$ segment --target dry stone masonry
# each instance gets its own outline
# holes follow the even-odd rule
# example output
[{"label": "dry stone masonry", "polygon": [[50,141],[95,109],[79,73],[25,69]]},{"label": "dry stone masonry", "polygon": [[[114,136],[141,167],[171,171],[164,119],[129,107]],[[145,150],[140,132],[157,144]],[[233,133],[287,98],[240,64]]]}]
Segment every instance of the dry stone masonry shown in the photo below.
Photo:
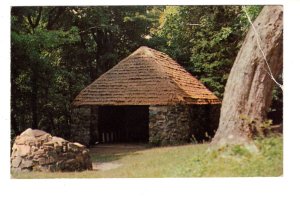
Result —
[{"label": "dry stone masonry", "polygon": [[11,161],[11,171],[52,171],[50,172],[58,171],[75,171],[90,170],[92,169],[92,165],[89,154],[89,150],[85,146],[78,143],[72,143],[68,141],[58,137],[52,136],[44,131],[28,129],[17,137],[14,143],[12,148]]},{"label": "dry stone masonry", "polygon": [[96,130],[93,125],[95,120],[92,119],[96,118],[92,116],[92,112],[91,107],[83,106],[81,107],[73,108],[72,111],[72,115],[71,132],[72,140],[88,146],[90,142],[92,133],[92,130]]},{"label": "dry stone masonry", "polygon": [[149,106],[149,142],[154,145],[174,145],[187,143],[195,140],[199,142],[206,141],[212,138],[216,129],[217,129],[220,110],[220,105],[174,105],[170,106]]},{"label": "dry stone masonry", "polygon": [[149,106],[149,143],[156,145],[173,145],[187,143],[189,139],[190,128],[189,123],[190,114],[189,113],[189,109],[187,106],[177,105],[172,106]]}]

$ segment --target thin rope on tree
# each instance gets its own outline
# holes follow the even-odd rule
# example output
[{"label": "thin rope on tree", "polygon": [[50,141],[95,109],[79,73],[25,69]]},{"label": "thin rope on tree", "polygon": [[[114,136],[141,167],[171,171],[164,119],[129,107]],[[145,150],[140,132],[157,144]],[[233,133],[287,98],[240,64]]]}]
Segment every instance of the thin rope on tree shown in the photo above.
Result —
[{"label": "thin rope on tree", "polygon": [[267,70],[264,68],[267,73],[270,77],[275,83],[276,84],[283,90],[283,85],[276,81],[276,80],[273,75],[268,62],[265,55],[264,51],[263,51],[260,43],[262,42],[261,38],[258,33],[255,27],[252,22],[250,17],[247,11],[245,6],[242,6],[243,11],[245,12],[246,16],[254,31],[256,39],[259,49],[261,52],[264,60],[268,68],[268,70]]}]

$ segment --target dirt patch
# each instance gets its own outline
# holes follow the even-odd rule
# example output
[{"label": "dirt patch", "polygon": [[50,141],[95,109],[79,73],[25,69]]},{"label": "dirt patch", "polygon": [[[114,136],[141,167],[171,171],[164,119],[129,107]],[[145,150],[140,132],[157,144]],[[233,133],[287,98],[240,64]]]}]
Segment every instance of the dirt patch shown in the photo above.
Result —
[{"label": "dirt patch", "polygon": [[148,148],[148,146],[146,145],[140,144],[142,145],[136,144],[97,144],[99,145],[95,145],[90,148],[90,153],[95,154],[108,155],[112,154],[116,154],[130,152],[141,150]]},{"label": "dirt patch", "polygon": [[143,150],[148,148],[148,146],[144,144],[99,144],[90,148],[90,152],[93,168],[94,170],[98,170],[105,171],[115,169],[120,167],[123,165],[121,159],[125,156],[135,154],[137,154],[138,151]]},{"label": "dirt patch", "polygon": [[105,171],[114,169],[118,168],[122,166],[122,164],[118,163],[106,162],[108,163],[102,163],[94,162],[96,163],[92,163],[93,167],[94,170],[98,170]]}]

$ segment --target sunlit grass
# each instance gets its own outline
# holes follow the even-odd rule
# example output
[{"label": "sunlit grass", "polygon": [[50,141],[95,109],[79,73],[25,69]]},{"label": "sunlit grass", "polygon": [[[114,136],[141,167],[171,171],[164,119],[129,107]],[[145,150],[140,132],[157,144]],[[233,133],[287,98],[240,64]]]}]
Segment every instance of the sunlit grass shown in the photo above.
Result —
[{"label": "sunlit grass", "polygon": [[254,141],[259,149],[259,153],[254,154],[247,151],[244,147],[238,146],[228,147],[218,150],[208,151],[208,144],[198,144],[173,147],[165,147],[145,149],[138,149],[133,151],[110,153],[103,155],[92,153],[92,160],[99,162],[112,162],[122,164],[119,168],[103,171],[99,170],[79,172],[63,173],[44,173],[40,172],[18,173],[11,174],[13,178],[100,178],[108,177],[112,178],[117,177],[242,177],[265,176],[281,176],[283,172],[283,160],[282,137],[277,136],[268,138],[260,139]]}]

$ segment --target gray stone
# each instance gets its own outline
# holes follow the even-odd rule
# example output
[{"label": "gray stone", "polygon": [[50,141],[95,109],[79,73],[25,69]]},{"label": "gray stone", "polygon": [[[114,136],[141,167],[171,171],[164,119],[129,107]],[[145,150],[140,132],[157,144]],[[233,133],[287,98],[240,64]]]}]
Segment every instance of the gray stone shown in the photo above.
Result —
[{"label": "gray stone", "polygon": [[41,157],[38,159],[39,165],[43,165],[46,164],[46,158],[45,157]]},{"label": "gray stone", "polygon": [[72,143],[68,143],[67,146],[70,151],[77,152],[79,149],[80,148],[76,145]]},{"label": "gray stone", "polygon": [[21,164],[21,168],[28,168],[33,166],[33,161],[31,160],[23,159]]},{"label": "gray stone", "polygon": [[16,157],[12,159],[12,164],[11,162],[12,167],[17,168],[19,167],[21,162],[22,162],[22,158],[20,156],[16,156]]},{"label": "gray stone", "polygon": [[46,136],[48,134],[46,132],[39,130],[33,130],[32,133],[33,136],[36,137]]},{"label": "gray stone", "polygon": [[53,143],[55,143],[59,145],[62,145],[66,143],[66,140],[62,139],[64,138],[57,137],[53,136],[55,137],[52,137],[51,143],[55,144]]},{"label": "gray stone", "polygon": [[62,151],[62,146],[56,145],[55,145],[54,149],[57,153],[61,153]]},{"label": "gray stone", "polygon": [[[171,106],[149,106],[149,143],[156,145],[174,145],[186,143],[191,141],[196,135],[199,140],[207,140],[213,136],[214,132],[218,126],[218,122],[220,111],[220,105],[175,105]],[[208,133],[209,137],[205,134]]]},{"label": "gray stone", "polygon": [[51,142],[47,142],[43,144],[45,146],[54,147],[54,142],[52,140]]},{"label": "gray stone", "polygon": [[189,138],[190,129],[189,122],[189,107],[182,105],[176,105],[172,106],[149,106],[149,142],[155,145],[169,145],[186,143]]},{"label": "gray stone", "polygon": [[[81,144],[83,144],[86,146],[88,146],[90,142],[91,136],[92,134],[97,135],[97,129],[98,131],[97,124],[97,117],[96,113],[92,111],[90,107],[78,107],[72,109],[71,130],[72,136],[72,140]],[[94,133],[91,133],[90,130],[94,130]],[[94,127],[89,127],[92,125]]]},{"label": "gray stone", "polygon": [[31,147],[26,145],[19,145],[17,148],[17,155],[22,156],[20,157],[25,156],[30,153]]},{"label": "gray stone", "polygon": [[24,136],[18,136],[15,141],[16,144],[19,145],[26,145],[30,143],[30,144],[34,142],[35,138],[33,137],[31,137],[26,135]]},{"label": "gray stone", "polygon": [[[77,171],[88,170],[92,169],[92,166],[88,150],[85,146],[78,143],[74,144],[62,138],[57,137],[53,137],[49,134],[45,132],[37,130],[27,129],[26,131],[16,138],[12,148],[11,161],[11,171],[47,171],[51,172],[56,171]],[[28,140],[30,141],[30,146]]]},{"label": "gray stone", "polygon": [[85,148],[85,146],[79,143],[75,142],[73,144],[80,148]]}]

